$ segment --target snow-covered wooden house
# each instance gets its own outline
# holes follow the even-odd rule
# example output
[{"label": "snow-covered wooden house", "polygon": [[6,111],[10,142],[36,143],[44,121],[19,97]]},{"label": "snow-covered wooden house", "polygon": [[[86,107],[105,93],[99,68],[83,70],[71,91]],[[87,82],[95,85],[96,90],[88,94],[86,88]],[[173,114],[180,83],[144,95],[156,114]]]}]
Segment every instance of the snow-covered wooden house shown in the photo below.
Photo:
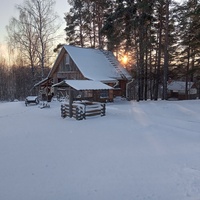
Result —
[{"label": "snow-covered wooden house", "polygon": [[168,98],[171,99],[169,98],[174,98],[180,100],[182,100],[187,99],[187,95],[188,96],[189,99],[196,99],[197,97],[197,90],[196,86],[194,82],[188,82],[187,85],[187,94],[186,93],[186,82],[184,81],[170,81],[168,84],[167,88],[168,90]]},{"label": "snow-covered wooden house", "polygon": [[[126,97],[126,92],[127,83],[131,81],[131,77],[127,70],[120,64],[112,52],[98,49],[77,47],[68,45],[64,45],[61,50],[50,72],[46,78],[40,82],[35,85],[41,88],[48,88],[46,93],[52,93],[57,94],[60,92],[64,94],[68,95],[68,89],[70,88],[74,89],[74,98],[89,99],[95,101],[113,101],[114,96],[121,96]],[[53,87],[54,89],[49,89]]]}]

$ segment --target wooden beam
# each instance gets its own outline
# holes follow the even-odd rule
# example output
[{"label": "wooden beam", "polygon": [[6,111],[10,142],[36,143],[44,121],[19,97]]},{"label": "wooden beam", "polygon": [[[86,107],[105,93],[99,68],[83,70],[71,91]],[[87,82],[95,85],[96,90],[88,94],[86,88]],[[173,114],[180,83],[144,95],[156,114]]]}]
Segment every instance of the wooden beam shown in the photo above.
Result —
[{"label": "wooden beam", "polygon": [[74,97],[73,96],[73,90],[70,86],[69,89],[69,117],[72,118],[73,117],[72,106]]}]

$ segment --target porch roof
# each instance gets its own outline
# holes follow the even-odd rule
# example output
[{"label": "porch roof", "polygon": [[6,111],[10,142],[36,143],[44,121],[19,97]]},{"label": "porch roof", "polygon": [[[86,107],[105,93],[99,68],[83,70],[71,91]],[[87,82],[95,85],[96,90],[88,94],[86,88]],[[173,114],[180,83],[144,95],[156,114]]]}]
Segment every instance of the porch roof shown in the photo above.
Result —
[{"label": "porch roof", "polygon": [[99,81],[85,80],[64,80],[58,83],[53,85],[53,87],[71,87],[75,89],[76,90],[106,90],[113,89],[112,87],[105,84]]}]

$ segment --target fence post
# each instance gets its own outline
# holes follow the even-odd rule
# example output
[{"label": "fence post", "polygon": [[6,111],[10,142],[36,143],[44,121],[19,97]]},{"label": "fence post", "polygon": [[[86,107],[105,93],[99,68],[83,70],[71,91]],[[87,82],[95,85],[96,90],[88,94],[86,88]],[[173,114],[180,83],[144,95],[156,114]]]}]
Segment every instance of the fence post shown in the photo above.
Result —
[{"label": "fence post", "polygon": [[73,102],[73,91],[71,87],[69,90],[69,117],[72,118],[73,117],[73,113],[72,109],[74,108],[72,108],[73,104],[72,106]]},{"label": "fence post", "polygon": [[105,116],[105,111],[106,107],[105,104],[101,104],[101,108],[102,106],[101,111],[101,116]]},{"label": "fence post", "polygon": [[64,118],[67,116],[66,109],[66,108],[65,104],[61,104],[61,117]]}]

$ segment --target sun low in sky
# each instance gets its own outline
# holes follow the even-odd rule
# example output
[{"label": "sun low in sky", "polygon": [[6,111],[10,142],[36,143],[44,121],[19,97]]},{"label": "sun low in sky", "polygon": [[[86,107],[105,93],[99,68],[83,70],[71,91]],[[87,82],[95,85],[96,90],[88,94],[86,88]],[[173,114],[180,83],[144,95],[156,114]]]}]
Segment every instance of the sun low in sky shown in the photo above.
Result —
[{"label": "sun low in sky", "polygon": [[125,66],[127,64],[128,60],[128,56],[127,55],[123,55],[122,60],[122,62]]}]

